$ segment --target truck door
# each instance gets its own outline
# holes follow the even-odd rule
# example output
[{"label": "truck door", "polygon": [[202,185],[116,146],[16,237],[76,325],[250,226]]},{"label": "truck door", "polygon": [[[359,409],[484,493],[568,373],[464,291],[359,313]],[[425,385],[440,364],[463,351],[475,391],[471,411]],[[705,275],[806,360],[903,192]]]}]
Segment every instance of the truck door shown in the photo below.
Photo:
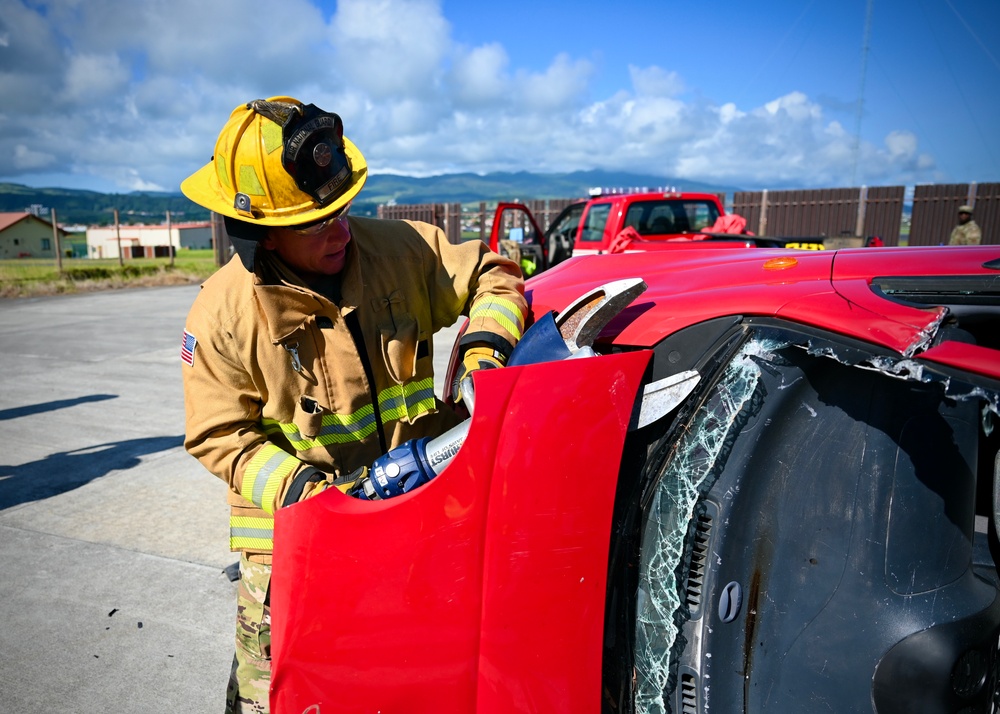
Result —
[{"label": "truck door", "polygon": [[526,279],[548,268],[548,253],[543,234],[530,211],[523,204],[513,203],[498,203],[490,235],[489,247],[494,251],[519,263]]}]

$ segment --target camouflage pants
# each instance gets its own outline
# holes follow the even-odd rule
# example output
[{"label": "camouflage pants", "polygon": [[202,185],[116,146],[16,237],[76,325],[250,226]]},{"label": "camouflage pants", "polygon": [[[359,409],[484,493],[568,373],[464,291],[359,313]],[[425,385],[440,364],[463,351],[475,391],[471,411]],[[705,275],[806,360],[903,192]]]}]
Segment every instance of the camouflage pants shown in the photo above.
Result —
[{"label": "camouflage pants", "polygon": [[269,586],[271,566],[250,561],[242,554],[240,564],[240,577],[237,599],[237,628],[235,654],[227,692],[226,714],[268,714],[269,708],[271,617],[269,599]]}]

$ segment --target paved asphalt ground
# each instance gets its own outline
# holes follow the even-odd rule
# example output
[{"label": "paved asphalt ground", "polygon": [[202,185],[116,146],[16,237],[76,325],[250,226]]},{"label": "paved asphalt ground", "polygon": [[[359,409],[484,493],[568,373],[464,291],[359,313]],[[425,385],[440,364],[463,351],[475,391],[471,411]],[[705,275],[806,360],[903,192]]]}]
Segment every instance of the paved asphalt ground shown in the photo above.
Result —
[{"label": "paved asphalt ground", "polygon": [[[228,549],[228,515],[224,486],[183,450],[183,403],[179,350],[185,315],[199,287],[182,286],[0,301],[0,424],[4,433],[0,455],[0,713],[215,713],[223,710],[235,625],[235,586],[223,570],[238,560]],[[438,371],[441,376],[455,332],[449,328],[436,338]]]}]

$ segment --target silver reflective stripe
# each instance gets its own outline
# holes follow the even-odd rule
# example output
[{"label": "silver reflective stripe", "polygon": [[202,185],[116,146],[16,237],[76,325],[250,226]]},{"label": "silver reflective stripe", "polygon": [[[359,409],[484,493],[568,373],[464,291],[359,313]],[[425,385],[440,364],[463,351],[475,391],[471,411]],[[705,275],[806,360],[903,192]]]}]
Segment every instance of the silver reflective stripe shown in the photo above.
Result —
[{"label": "silver reflective stripe", "polygon": [[266,463],[261,466],[255,481],[251,501],[255,504],[259,506],[263,503],[264,494],[271,478],[274,474],[285,462],[290,456],[286,453],[280,450],[269,458]]}]

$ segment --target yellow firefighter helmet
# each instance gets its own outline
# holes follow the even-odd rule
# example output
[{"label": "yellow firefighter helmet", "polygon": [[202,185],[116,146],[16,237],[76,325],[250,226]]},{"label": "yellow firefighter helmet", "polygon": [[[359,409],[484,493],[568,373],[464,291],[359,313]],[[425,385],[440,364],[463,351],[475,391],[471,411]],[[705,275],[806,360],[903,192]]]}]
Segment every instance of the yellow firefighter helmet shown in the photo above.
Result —
[{"label": "yellow firefighter helmet", "polygon": [[182,182],[181,190],[190,199],[216,213],[257,226],[290,226],[318,221],[347,205],[361,190],[367,177],[367,165],[363,155],[344,135],[341,117],[288,97],[273,97],[248,103],[234,109],[218,137],[212,161]]}]

